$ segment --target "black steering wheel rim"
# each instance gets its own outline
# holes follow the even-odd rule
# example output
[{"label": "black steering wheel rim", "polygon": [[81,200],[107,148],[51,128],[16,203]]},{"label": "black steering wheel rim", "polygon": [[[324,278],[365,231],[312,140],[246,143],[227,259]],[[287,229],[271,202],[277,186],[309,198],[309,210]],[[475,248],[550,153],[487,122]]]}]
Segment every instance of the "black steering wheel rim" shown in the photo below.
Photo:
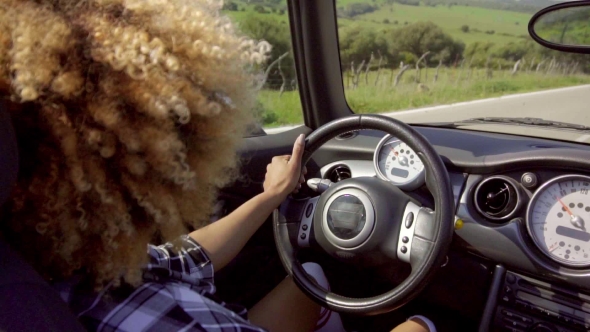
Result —
[{"label": "black steering wheel rim", "polygon": [[420,156],[424,163],[426,174],[426,184],[434,198],[435,209],[434,218],[435,223],[434,232],[434,241],[427,242],[424,255],[412,270],[410,276],[393,289],[377,296],[362,298],[351,298],[332,293],[322,288],[309,277],[297,259],[297,251],[290,242],[288,225],[281,222],[281,216],[278,210],[274,212],[273,221],[274,237],[283,266],[299,287],[306,295],[323,306],[335,311],[359,314],[377,314],[387,312],[398,308],[417,296],[443,263],[451,241],[453,232],[454,210],[453,196],[448,173],[440,157],[430,143],[422,135],[406,124],[396,119],[378,115],[354,115],[333,121],[319,128],[307,137],[303,161],[304,165],[309,161],[313,153],[326,142],[340,134],[355,130],[372,129],[383,131],[402,140]]}]

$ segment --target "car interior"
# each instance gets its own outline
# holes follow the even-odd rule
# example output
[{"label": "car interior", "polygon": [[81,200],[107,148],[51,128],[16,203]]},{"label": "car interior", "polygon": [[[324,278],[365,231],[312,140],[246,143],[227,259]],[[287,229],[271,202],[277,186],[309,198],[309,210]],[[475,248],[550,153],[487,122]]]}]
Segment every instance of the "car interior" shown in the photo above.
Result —
[{"label": "car interior", "polygon": [[[288,0],[287,4],[294,60],[304,123],[279,133],[266,134],[263,128],[244,140],[239,152],[242,158],[240,179],[220,193],[218,217],[223,216],[262,191],[266,166],[274,156],[289,154],[298,135],[307,134],[305,156],[308,185],[281,205],[228,266],[216,273],[217,295],[225,301],[251,307],[289,273],[307,296],[324,306],[341,313],[347,331],[388,331],[414,314],[428,316],[440,331],[590,331],[590,234],[583,220],[590,217],[590,146],[575,138],[589,134],[588,127],[553,124],[561,133],[543,123],[498,121],[491,123],[408,123],[390,116],[356,114],[345,98],[339,46],[337,8],[335,1]],[[4,244],[0,248],[0,330],[81,330],[56,294]],[[0,113],[0,200],[6,200],[18,166],[15,141],[4,109]],[[306,274],[300,264],[311,261],[321,264],[330,282],[330,290],[323,289]],[[534,21],[550,10],[534,15],[529,26],[533,38],[546,47],[565,52],[587,52],[587,48],[542,41],[534,30]],[[567,3],[554,6],[553,11],[566,8]],[[589,1],[577,1],[575,5],[590,5]]]}]

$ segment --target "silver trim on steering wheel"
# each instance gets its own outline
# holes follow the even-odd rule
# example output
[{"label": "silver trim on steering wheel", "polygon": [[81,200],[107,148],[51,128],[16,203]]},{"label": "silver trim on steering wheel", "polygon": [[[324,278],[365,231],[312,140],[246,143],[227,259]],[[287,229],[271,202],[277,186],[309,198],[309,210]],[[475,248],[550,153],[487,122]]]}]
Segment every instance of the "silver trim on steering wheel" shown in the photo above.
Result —
[{"label": "silver trim on steering wheel", "polygon": [[[420,210],[420,206],[410,201],[406,206],[405,210],[401,221],[400,230],[398,241],[397,253],[398,259],[406,263],[410,263],[410,257],[412,242],[413,242],[414,232]],[[412,219],[410,227],[406,227],[406,220],[411,218]],[[403,240],[405,236],[408,241],[404,242]],[[405,250],[401,249],[405,246]]]},{"label": "silver trim on steering wheel", "polygon": [[[358,189],[352,188],[348,188],[336,192],[329,198],[324,206],[324,209],[322,213],[322,229],[327,239],[335,246],[345,249],[351,249],[360,245],[366,241],[373,230],[375,223],[375,212],[371,201],[366,193]],[[338,237],[333,233],[328,224],[328,216],[329,208],[336,199],[348,195],[356,197],[363,205],[366,214],[365,217],[365,223],[360,233],[350,239],[342,239]]]},{"label": "silver trim on steering wheel", "polygon": [[314,214],[316,209],[318,200],[319,200],[320,196],[316,196],[308,200],[305,206],[302,219],[300,224],[298,236],[298,246],[302,248],[306,248],[310,246],[309,244],[313,219]]}]

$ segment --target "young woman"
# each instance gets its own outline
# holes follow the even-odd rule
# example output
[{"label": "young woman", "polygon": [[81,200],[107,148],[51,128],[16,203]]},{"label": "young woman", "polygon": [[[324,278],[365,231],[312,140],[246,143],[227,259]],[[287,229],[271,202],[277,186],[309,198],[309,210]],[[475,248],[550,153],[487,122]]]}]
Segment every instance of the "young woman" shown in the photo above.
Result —
[{"label": "young woman", "polygon": [[[218,190],[235,179],[238,161],[235,148],[252,119],[253,79],[250,69],[264,62],[271,47],[267,42],[252,40],[238,33],[231,21],[220,13],[222,2],[199,0],[0,0],[0,91],[15,127],[20,156],[19,176],[3,214],[1,234],[58,291],[87,330],[154,331],[201,330],[224,331],[270,331],[313,330],[320,316],[320,307],[311,301],[287,278],[248,312],[214,299],[213,273],[234,258],[249,238],[280,203],[304,181],[301,163],[303,136],[295,142],[292,156],[276,156],[268,166],[263,192],[221,220],[207,225]],[[427,331],[426,319],[415,318],[397,328],[406,331]],[[315,279],[326,278],[316,271]],[[166,243],[158,247],[149,243]]]}]

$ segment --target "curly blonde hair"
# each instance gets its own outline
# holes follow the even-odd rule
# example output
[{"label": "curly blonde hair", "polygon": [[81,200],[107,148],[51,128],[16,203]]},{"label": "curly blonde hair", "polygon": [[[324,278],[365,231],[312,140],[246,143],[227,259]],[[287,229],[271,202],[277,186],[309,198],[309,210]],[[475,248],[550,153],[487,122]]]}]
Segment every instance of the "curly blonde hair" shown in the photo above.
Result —
[{"label": "curly blonde hair", "polygon": [[146,245],[155,239],[172,240],[187,232],[187,226],[198,228],[207,223],[218,189],[235,179],[237,162],[235,148],[252,118],[250,110],[253,103],[253,76],[248,69],[265,62],[271,46],[240,35],[231,20],[220,13],[222,2],[209,0],[0,0],[0,94],[6,98],[16,128],[21,164],[19,178],[11,198],[6,219],[2,226],[5,237],[48,279],[66,278],[82,267],[98,286],[121,278],[135,284],[141,281],[141,266],[147,262]]}]

